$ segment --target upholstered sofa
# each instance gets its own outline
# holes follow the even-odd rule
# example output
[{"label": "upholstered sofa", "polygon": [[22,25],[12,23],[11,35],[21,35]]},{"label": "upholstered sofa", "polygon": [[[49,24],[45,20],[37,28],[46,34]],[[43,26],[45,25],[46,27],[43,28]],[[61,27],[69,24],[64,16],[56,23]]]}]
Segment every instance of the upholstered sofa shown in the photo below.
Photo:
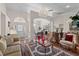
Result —
[{"label": "upholstered sofa", "polygon": [[[21,49],[20,44],[19,44],[15,45],[17,44],[13,45],[9,45],[9,46],[6,44],[10,42],[6,42],[8,41],[7,40],[3,38],[1,38],[0,41],[0,55],[3,56],[1,55],[6,56],[21,56]],[[10,44],[11,44],[12,43],[10,43]]]},{"label": "upholstered sofa", "polygon": [[7,45],[10,46],[8,45],[19,44],[20,43],[20,39],[16,34],[12,34],[10,35],[5,37]]},{"label": "upholstered sofa", "polygon": [[20,45],[17,45],[8,47],[7,48],[4,52],[3,55],[6,56],[21,56],[22,54],[21,53],[21,49]]}]

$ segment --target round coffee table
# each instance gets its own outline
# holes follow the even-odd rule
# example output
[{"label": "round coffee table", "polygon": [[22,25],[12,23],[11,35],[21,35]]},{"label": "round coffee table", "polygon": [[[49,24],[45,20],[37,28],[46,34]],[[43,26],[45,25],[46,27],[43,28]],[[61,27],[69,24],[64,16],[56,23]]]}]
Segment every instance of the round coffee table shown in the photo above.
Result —
[{"label": "round coffee table", "polygon": [[38,42],[39,44],[45,48],[45,57],[46,55],[46,48],[52,46],[48,40],[46,40],[45,39],[44,44],[42,42]]}]

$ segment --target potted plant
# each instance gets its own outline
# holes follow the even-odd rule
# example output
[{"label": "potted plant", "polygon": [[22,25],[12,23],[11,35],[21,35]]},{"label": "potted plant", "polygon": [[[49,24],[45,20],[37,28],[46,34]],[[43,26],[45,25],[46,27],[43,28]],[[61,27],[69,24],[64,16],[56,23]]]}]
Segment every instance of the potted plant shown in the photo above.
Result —
[{"label": "potted plant", "polygon": [[75,14],[77,15],[74,16],[69,17],[74,21],[79,20],[79,15]]},{"label": "potted plant", "polygon": [[75,25],[78,27],[79,27],[79,15],[78,14],[79,12],[74,16],[69,17],[73,20],[72,22],[72,26]]}]

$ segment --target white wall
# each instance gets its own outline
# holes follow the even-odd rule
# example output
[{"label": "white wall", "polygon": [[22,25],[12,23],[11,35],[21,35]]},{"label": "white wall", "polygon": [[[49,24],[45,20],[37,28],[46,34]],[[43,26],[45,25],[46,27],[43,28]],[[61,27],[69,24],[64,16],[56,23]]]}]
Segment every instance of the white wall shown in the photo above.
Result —
[{"label": "white wall", "polygon": [[68,17],[75,15],[77,12],[77,10],[76,10],[69,12],[61,15],[57,17],[54,17],[54,25],[57,27],[59,27],[59,24],[63,24],[64,26],[63,25],[64,29],[64,32],[68,32],[69,30],[69,23],[67,22],[72,20]]},{"label": "white wall", "polygon": [[8,26],[8,21],[10,21],[10,19],[7,15],[6,18],[6,36],[8,34],[10,30]]},{"label": "white wall", "polygon": [[6,26],[5,24],[6,29],[5,30],[5,34],[4,34],[5,36],[8,32],[9,31],[8,26],[8,21],[10,20],[8,16],[7,16],[5,4],[1,4],[0,2],[0,36],[1,34],[1,27],[3,27],[3,25],[1,25],[1,13],[3,13],[6,17],[5,21],[6,19]]}]

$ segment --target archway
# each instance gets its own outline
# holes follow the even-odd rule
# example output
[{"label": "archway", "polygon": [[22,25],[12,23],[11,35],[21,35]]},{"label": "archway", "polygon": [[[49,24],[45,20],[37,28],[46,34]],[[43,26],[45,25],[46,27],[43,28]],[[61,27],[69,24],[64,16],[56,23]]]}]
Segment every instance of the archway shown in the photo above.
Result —
[{"label": "archway", "polygon": [[14,26],[13,26],[19,36],[24,37],[28,35],[28,34],[27,31],[28,33],[27,28],[27,22],[24,18],[18,17],[17,16],[14,20]]},{"label": "archway", "polygon": [[41,32],[41,31],[45,30],[50,31],[50,21],[46,19],[42,18],[36,18],[33,20],[33,24],[35,33]]}]

